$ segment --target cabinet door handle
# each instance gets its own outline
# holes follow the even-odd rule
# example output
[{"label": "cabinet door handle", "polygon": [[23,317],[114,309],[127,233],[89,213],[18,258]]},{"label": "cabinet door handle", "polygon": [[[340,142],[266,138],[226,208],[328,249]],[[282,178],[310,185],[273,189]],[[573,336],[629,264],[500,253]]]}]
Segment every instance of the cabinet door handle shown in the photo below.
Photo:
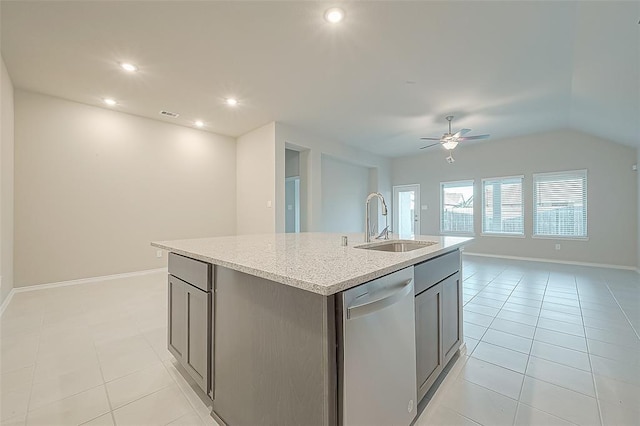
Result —
[{"label": "cabinet door handle", "polygon": [[[389,288],[390,291],[379,292],[371,294],[366,294],[357,299],[360,303],[353,304],[347,308],[347,319],[351,319],[371,313],[392,305],[406,296],[412,289],[412,285],[413,280],[412,278]],[[383,297],[374,298],[374,297],[382,293]]]}]

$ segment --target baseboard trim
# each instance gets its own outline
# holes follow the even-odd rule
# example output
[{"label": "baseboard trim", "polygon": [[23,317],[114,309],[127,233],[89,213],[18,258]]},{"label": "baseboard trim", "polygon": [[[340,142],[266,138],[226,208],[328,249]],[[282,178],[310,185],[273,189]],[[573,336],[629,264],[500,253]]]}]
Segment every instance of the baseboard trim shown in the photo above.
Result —
[{"label": "baseboard trim", "polygon": [[5,299],[0,306],[0,318],[8,306],[15,292],[15,290],[16,289],[12,288]]},{"label": "baseboard trim", "polygon": [[12,290],[17,293],[61,287],[94,283],[104,281],[140,276],[153,274],[163,272],[167,272],[167,267],[126,273],[101,276],[72,280],[43,284],[34,285],[22,287],[16,287]]},{"label": "baseboard trim", "polygon": [[552,259],[538,258],[524,257],[504,255],[499,255],[479,253],[464,251],[463,255],[482,257],[497,258],[513,260],[518,260],[539,262],[571,265],[595,267],[614,269],[627,270],[635,271],[640,273],[639,269],[633,266],[593,263],[587,262],[569,261]]},{"label": "baseboard trim", "polygon": [[147,275],[164,272],[167,272],[167,267],[161,268],[117,274],[108,275],[65,281],[21,287],[13,287],[0,307],[0,315],[1,317],[15,294],[25,292],[68,286],[90,284],[99,282],[132,277]]}]

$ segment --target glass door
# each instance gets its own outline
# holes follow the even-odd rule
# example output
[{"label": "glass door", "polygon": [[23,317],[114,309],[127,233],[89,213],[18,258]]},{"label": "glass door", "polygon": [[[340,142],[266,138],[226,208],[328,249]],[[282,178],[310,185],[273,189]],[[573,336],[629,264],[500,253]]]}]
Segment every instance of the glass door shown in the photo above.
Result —
[{"label": "glass door", "polygon": [[393,232],[397,234],[400,238],[412,238],[416,235],[420,235],[420,188],[419,184],[393,186]]}]

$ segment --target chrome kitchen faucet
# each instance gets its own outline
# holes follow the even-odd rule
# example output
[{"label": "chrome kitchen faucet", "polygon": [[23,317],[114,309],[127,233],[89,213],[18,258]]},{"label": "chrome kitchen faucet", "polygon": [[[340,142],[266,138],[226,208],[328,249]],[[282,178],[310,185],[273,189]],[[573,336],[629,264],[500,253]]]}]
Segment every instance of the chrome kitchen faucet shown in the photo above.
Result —
[{"label": "chrome kitchen faucet", "polygon": [[[376,197],[380,199],[382,203],[382,215],[386,217],[388,213],[387,205],[386,204],[384,198],[380,192],[375,192],[368,195],[365,206],[365,242],[371,242],[370,219],[369,205],[371,200]],[[379,236],[385,235],[385,239],[388,239],[388,225]]]}]

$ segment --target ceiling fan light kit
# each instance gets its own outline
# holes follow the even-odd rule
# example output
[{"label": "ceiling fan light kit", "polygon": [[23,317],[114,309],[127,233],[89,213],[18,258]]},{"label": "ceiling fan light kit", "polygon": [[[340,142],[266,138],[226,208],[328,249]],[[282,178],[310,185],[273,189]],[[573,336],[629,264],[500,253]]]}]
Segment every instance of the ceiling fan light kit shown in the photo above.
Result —
[{"label": "ceiling fan light kit", "polygon": [[454,140],[449,140],[447,141],[442,143],[442,145],[445,149],[450,150],[454,149],[458,144],[458,141]]},{"label": "ceiling fan light kit", "polygon": [[449,115],[444,118],[448,121],[448,133],[443,134],[441,138],[424,137],[420,139],[425,140],[439,141],[438,142],[419,148],[423,149],[438,145],[441,145],[450,152],[449,156],[446,158],[447,162],[451,164],[455,161],[450,153],[462,141],[486,139],[491,136],[488,134],[482,135],[464,136],[472,130],[470,129],[462,129],[455,133],[452,133],[451,123],[454,117],[455,116]]}]

